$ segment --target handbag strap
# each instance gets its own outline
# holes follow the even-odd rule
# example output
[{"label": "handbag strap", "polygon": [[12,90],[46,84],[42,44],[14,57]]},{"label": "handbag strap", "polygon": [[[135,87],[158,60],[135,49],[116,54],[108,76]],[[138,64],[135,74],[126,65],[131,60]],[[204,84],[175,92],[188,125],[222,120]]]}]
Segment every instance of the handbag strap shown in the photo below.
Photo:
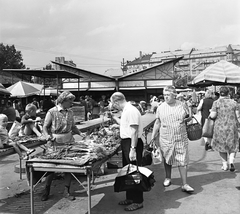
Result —
[{"label": "handbag strap", "polygon": [[152,147],[150,146],[155,147],[153,146],[157,147],[155,143],[156,138],[159,136],[159,132],[157,132],[157,133],[151,141],[150,140],[149,146]]},{"label": "handbag strap", "polygon": [[192,119],[193,117],[197,123],[200,124],[196,118],[192,115]]},{"label": "handbag strap", "polygon": [[[128,166],[127,173],[128,174],[130,169],[130,165],[135,165],[130,163]],[[139,172],[138,164],[136,160],[137,173],[138,172]]]}]

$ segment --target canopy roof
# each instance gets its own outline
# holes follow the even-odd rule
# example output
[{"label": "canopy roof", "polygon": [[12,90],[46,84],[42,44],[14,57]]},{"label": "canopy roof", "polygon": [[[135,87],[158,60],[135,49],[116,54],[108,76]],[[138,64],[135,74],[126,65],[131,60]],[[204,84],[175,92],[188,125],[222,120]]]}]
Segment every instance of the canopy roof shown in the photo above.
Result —
[{"label": "canopy roof", "polygon": [[0,82],[0,94],[7,95],[11,95],[11,94]]},{"label": "canopy roof", "polygon": [[42,70],[24,69],[3,69],[3,71],[5,71],[20,74],[34,76],[44,78],[81,78],[80,72],[76,70],[72,71],[60,70]]},{"label": "canopy roof", "polygon": [[53,61],[50,61],[53,63],[61,67],[59,68],[64,70],[76,72],[80,75],[81,74],[82,81],[98,81],[102,80],[104,81],[115,80],[115,78],[108,76],[107,76],[100,74],[89,71],[79,68],[75,67],[65,64]]}]

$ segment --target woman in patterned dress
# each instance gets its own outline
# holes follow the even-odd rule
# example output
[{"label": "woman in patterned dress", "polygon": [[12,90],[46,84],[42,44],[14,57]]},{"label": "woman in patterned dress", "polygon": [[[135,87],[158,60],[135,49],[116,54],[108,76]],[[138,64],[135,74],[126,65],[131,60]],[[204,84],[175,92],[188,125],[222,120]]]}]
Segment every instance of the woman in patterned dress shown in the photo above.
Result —
[{"label": "woman in patterned dress", "polygon": [[194,191],[192,187],[187,184],[187,176],[188,154],[188,141],[186,129],[186,122],[191,121],[191,115],[189,115],[189,110],[186,104],[176,99],[177,92],[174,86],[166,86],[163,91],[165,102],[160,105],[157,110],[156,115],[156,120],[153,128],[152,139],[159,133],[159,141],[161,150],[163,157],[166,177],[163,183],[164,187],[167,187],[171,185],[171,177],[172,165],[177,165],[179,170],[182,181],[182,191],[190,193]]},{"label": "woman in patterned dress", "polygon": [[[214,102],[211,110],[210,117],[214,119],[216,118],[214,126],[214,132],[212,142],[212,146],[213,150],[219,152],[222,162],[222,170],[227,171],[230,167],[230,171],[235,172],[234,159],[239,148],[238,138],[238,134],[239,120],[238,122],[239,115],[239,111],[237,102],[229,98],[229,91],[228,87],[224,86],[220,88],[220,98]],[[227,164],[229,160],[229,165]]]}]

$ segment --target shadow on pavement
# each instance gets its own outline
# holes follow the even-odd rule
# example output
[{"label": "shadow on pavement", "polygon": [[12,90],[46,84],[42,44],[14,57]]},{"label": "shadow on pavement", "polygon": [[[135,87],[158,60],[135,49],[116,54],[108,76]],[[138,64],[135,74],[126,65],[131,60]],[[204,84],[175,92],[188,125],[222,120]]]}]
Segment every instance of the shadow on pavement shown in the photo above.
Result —
[{"label": "shadow on pavement", "polygon": [[[219,181],[226,180],[226,183],[229,179],[233,179],[236,177],[236,173],[232,173],[223,171],[212,171],[205,174],[196,175],[188,177],[188,183],[193,186],[195,190],[194,194],[188,194],[181,191],[181,181],[180,176],[172,179],[172,185],[166,188],[164,188],[162,184],[164,177],[164,170],[162,164],[161,167],[157,166],[150,166],[149,168],[153,170],[155,175],[156,183],[152,190],[149,192],[144,193],[144,208],[137,211],[136,212],[140,214],[146,213],[150,214],[154,214],[156,213],[160,214],[164,214],[166,210],[177,209],[181,206],[181,201],[186,201],[188,197],[191,197],[202,192],[204,187],[205,186],[211,184],[218,183]],[[93,191],[92,195],[98,194],[102,194],[103,196],[99,202],[92,208],[92,214],[103,214],[107,213],[112,214],[118,214],[125,212],[124,207],[118,205],[118,201],[125,199],[125,193],[113,193],[113,186],[105,188],[99,189],[97,191]],[[236,164],[236,167],[239,167],[239,164]],[[178,170],[177,168],[172,170]],[[186,213],[191,213],[190,211]],[[178,175],[176,171],[176,175]]]}]

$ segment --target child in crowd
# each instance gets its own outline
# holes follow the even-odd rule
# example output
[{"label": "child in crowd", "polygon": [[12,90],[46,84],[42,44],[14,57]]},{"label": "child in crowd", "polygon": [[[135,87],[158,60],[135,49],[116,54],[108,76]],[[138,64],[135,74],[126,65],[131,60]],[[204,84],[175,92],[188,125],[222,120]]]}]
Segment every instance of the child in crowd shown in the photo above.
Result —
[{"label": "child in crowd", "polygon": [[33,104],[31,103],[26,106],[25,111],[26,112],[25,115],[22,116],[21,122],[22,126],[20,132],[20,136],[26,135],[30,135],[35,134],[39,137],[43,134],[41,134],[41,129],[42,128],[38,127],[38,122],[41,121],[41,118],[37,117],[36,119],[36,115],[37,107]]},{"label": "child in crowd", "polygon": [[[8,117],[4,114],[0,114],[0,148],[7,148],[14,147],[15,151],[18,153],[20,158],[23,159],[28,159],[28,156],[36,150],[34,149],[29,149],[23,145],[18,142],[14,142],[9,138],[7,129],[6,129],[8,122]],[[22,150],[26,152],[26,155],[24,156],[21,151]]]}]

